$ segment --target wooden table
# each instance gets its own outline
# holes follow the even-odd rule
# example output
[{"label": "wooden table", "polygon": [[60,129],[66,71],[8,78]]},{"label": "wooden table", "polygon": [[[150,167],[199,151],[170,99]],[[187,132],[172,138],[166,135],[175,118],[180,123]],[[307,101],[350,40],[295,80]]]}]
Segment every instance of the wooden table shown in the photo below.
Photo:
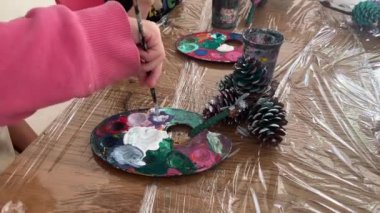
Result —
[{"label": "wooden table", "polygon": [[[76,211],[103,212],[266,212],[315,212],[336,212],[380,211],[380,167],[379,144],[376,140],[376,116],[379,112],[378,83],[370,66],[380,61],[377,41],[368,42],[347,25],[341,24],[345,17],[321,7],[316,0],[270,0],[265,7],[257,11],[254,26],[273,28],[284,33],[286,41],[281,50],[275,77],[281,83],[276,95],[286,104],[289,122],[285,141],[277,148],[260,147],[253,138],[243,138],[230,128],[216,126],[215,131],[221,131],[234,141],[233,154],[216,169],[195,175],[173,178],[151,178],[127,174],[111,168],[99,160],[92,154],[89,142],[90,132],[101,120],[126,109],[136,109],[153,105],[148,90],[140,87],[134,80],[127,80],[85,99],[76,100],[0,177],[0,206],[11,200],[21,200],[30,212],[72,212]],[[169,21],[162,29],[167,55],[165,70],[157,89],[160,104],[200,112],[211,97],[217,93],[217,82],[225,75],[232,71],[232,65],[219,65],[191,60],[176,52],[174,42],[181,35],[210,29],[211,13],[211,0],[187,0],[171,14]],[[240,14],[243,19],[248,10],[247,2]],[[242,19],[237,31],[242,31],[244,27]]]}]

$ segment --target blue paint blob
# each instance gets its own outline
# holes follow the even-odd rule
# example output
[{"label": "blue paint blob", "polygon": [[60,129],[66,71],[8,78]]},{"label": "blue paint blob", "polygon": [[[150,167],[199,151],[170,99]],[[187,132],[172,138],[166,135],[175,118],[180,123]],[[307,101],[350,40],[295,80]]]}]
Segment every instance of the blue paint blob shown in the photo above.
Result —
[{"label": "blue paint blob", "polygon": [[242,41],[243,39],[242,34],[235,33],[231,33],[230,36],[232,40],[237,40]]},{"label": "blue paint blob", "polygon": [[208,54],[208,51],[203,49],[199,49],[195,51],[195,54],[198,56],[204,56]]}]

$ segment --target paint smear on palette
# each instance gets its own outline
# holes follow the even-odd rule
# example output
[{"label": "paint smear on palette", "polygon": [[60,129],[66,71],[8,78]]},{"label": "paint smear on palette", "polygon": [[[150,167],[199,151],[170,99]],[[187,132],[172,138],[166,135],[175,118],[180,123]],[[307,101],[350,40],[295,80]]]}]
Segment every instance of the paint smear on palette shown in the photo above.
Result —
[{"label": "paint smear on palette", "polygon": [[[243,52],[243,40],[242,35],[237,33],[221,32],[202,32],[188,35],[183,37],[178,40],[176,45],[178,50],[182,53],[190,57],[197,59],[214,62],[229,63],[234,63],[242,56]],[[239,45],[233,46],[228,44],[229,42],[233,42]]]},{"label": "paint smear on palette", "polygon": [[115,115],[105,120],[96,127],[92,133],[91,138],[91,144],[93,152],[102,159],[112,166],[127,172],[149,176],[165,177],[170,176],[187,175],[205,171],[215,166],[225,159],[226,159],[230,152],[232,147],[231,141],[221,134],[205,131],[193,138],[187,144],[174,145],[174,141],[170,136],[167,131],[170,127],[177,125],[186,125],[193,128],[203,122],[201,115],[183,110],[170,108],[162,108],[158,116],[154,113],[154,109],[127,112],[122,114]]},{"label": "paint smear on palette", "polygon": [[141,150],[144,154],[144,157],[147,151],[152,150],[158,150],[160,142],[164,139],[169,138],[169,134],[165,131],[159,130],[152,126],[150,127],[134,127],[128,130],[124,136],[123,139],[124,144],[133,146]]}]

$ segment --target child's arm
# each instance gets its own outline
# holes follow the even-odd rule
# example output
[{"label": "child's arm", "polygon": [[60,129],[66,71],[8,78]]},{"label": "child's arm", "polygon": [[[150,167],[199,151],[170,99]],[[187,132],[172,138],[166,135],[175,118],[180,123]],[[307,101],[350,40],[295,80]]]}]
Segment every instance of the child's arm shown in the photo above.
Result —
[{"label": "child's arm", "polygon": [[[121,4],[123,5],[124,9],[128,12],[129,16],[134,17],[135,15],[133,8],[132,9],[133,4],[133,0],[55,0],[57,4],[65,5],[66,6],[70,9],[75,11],[87,8],[101,5],[108,1],[117,1]],[[152,6],[155,2],[156,1],[161,2],[161,0],[138,0],[140,11],[142,18],[146,18]]]},{"label": "child's arm", "polygon": [[48,8],[33,9],[24,17],[5,23],[0,23],[0,125],[13,123],[31,114],[37,109],[76,97],[83,97],[98,89],[102,88],[113,82],[132,75],[137,75],[141,70],[139,54],[136,44],[136,34],[131,34],[131,23],[121,5],[116,2],[110,2],[101,6],[74,12],[62,6],[55,6]]}]

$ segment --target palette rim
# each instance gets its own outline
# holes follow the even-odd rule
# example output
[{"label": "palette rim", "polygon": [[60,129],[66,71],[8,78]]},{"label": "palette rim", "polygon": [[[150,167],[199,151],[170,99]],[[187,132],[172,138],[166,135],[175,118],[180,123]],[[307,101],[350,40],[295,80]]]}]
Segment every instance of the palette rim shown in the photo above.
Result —
[{"label": "palette rim", "polygon": [[[216,133],[206,130],[195,137],[190,139],[189,143],[177,145],[172,141],[164,139],[159,142],[159,148],[155,150],[150,149],[147,151],[135,144],[126,144],[124,139],[134,133],[128,134],[133,129],[146,127],[138,126],[129,126],[129,117],[139,115],[145,114],[149,117],[153,112],[148,109],[138,109],[124,112],[110,116],[104,119],[91,131],[90,142],[92,152],[101,160],[112,167],[125,172],[133,174],[154,177],[168,177],[188,175],[192,175],[212,169],[222,162],[227,159],[232,149],[232,141],[222,134]],[[155,126],[154,129],[163,129],[158,131],[165,131],[172,126],[183,124],[182,121],[187,122],[186,124],[193,128],[204,121],[200,114],[180,109],[167,107],[160,109],[160,115],[169,115],[170,121],[164,123],[164,128]],[[113,157],[121,154],[119,150],[132,148],[132,145],[134,150],[140,150],[136,156],[141,160],[130,165],[129,162],[124,165],[120,164],[120,160]],[[115,132],[115,135],[100,135],[104,129],[109,127],[110,122],[118,121],[122,118],[126,118],[127,122],[128,130],[122,133]],[[104,146],[105,138],[109,137],[113,138],[119,134],[123,134],[123,140],[124,144],[121,144],[119,137],[117,145],[108,147]],[[155,153],[163,152],[163,146],[169,147],[165,161],[160,164],[161,160],[153,157]],[[149,171],[155,171],[153,165],[157,165],[157,174]],[[183,160],[183,162],[176,164],[171,162],[181,162],[177,159]],[[182,164],[187,165],[182,168],[177,166]],[[190,119],[186,119],[189,115],[194,116]],[[204,152],[209,159],[204,157]],[[150,162],[152,158],[157,160]],[[146,155],[142,158],[141,153]],[[145,128],[152,128],[151,125]],[[154,131],[153,128],[148,131]],[[205,162],[201,161],[206,158]],[[163,170],[158,171],[161,167]],[[162,172],[166,169],[166,173]]]}]

